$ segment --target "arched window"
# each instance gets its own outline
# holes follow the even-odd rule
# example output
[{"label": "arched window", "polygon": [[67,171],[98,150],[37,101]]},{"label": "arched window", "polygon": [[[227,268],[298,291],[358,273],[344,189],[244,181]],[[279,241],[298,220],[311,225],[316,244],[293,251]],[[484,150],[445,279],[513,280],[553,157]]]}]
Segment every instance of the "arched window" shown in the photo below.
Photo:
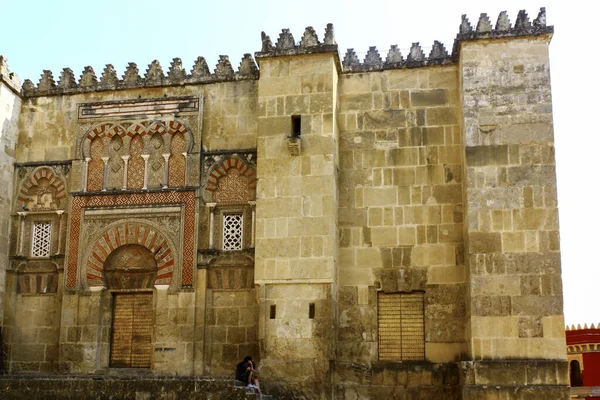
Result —
[{"label": "arched window", "polygon": [[582,375],[579,361],[575,360],[573,360],[570,364],[570,379],[571,385],[572,387],[581,386],[583,385]]}]

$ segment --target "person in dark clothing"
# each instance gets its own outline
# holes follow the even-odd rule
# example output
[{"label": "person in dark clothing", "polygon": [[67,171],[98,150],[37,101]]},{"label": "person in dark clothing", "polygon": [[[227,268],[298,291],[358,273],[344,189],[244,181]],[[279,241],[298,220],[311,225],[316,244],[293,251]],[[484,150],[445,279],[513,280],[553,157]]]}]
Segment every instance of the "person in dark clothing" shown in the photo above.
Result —
[{"label": "person in dark clothing", "polygon": [[255,365],[250,356],[246,356],[243,361],[237,364],[236,371],[236,380],[242,382],[246,385],[257,389],[259,393],[261,393],[258,378],[258,372]]}]

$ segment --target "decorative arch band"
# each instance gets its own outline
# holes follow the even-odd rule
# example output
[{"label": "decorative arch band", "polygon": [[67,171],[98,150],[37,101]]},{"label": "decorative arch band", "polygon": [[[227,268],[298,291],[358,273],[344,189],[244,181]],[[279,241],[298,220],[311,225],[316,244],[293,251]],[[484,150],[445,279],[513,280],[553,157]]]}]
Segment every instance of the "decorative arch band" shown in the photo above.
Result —
[{"label": "decorative arch band", "polygon": [[61,199],[66,197],[66,191],[65,182],[48,167],[40,167],[34,171],[32,175],[25,181],[21,187],[19,194],[18,201],[22,202],[27,200],[30,191],[34,186],[39,186],[42,179],[46,179],[49,186],[52,186],[56,190],[55,195],[55,199]]},{"label": "decorative arch band", "polygon": [[220,178],[227,176],[230,169],[234,168],[238,170],[240,175],[248,178],[248,190],[255,191],[257,182],[256,174],[256,170],[248,165],[243,161],[234,156],[226,159],[210,172],[207,183],[206,191],[213,192],[218,189],[218,182]]},{"label": "decorative arch band", "polygon": [[124,245],[131,244],[138,244],[147,248],[154,256],[156,260],[158,268],[158,273],[156,279],[155,284],[163,284],[167,285],[171,283],[174,269],[174,255],[173,251],[164,235],[156,229],[148,225],[137,222],[131,222],[118,225],[109,229],[98,238],[91,251],[86,268],[87,287],[104,286],[104,281],[103,274],[105,261],[110,254],[116,249]]}]

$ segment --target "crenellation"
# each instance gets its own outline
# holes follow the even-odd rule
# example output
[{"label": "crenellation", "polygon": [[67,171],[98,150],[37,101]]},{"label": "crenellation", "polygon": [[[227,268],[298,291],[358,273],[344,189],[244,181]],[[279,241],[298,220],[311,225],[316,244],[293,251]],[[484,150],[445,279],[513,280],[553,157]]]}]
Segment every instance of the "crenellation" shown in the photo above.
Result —
[{"label": "crenellation", "polygon": [[398,46],[399,45],[391,45],[390,49],[387,55],[385,63],[387,67],[388,66],[394,68],[400,68],[402,65],[403,61],[403,57]]},{"label": "crenellation", "polygon": [[442,64],[452,62],[445,47],[442,43],[436,40],[433,45],[430,53],[428,57],[428,65]]},{"label": "crenellation", "polygon": [[361,64],[359,59],[356,53],[353,48],[348,48],[345,56],[342,62],[343,65],[346,70],[354,71],[356,67],[356,71],[360,68]]},{"label": "crenellation", "polygon": [[413,42],[407,57],[406,64],[407,67],[416,67],[425,65],[426,61],[425,55],[418,41],[414,43]]},{"label": "crenellation", "polygon": [[511,22],[510,22],[507,11],[501,11],[499,15],[496,24],[495,30],[498,32],[506,32],[511,30],[512,28]]},{"label": "crenellation", "polygon": [[196,60],[192,69],[190,77],[192,81],[198,81],[210,77],[210,71],[207,63],[204,57],[199,56]]},{"label": "crenellation", "polygon": [[149,65],[144,78],[144,82],[145,86],[161,86],[165,77],[163,71],[161,64],[158,60],[154,60]]},{"label": "crenellation", "polygon": [[325,34],[324,39],[324,44],[327,45],[337,45],[335,39],[333,25],[332,23],[328,23],[326,26]]},{"label": "crenellation", "polygon": [[77,86],[73,71],[69,68],[64,68],[59,79],[57,87],[62,90],[68,90]]},{"label": "crenellation", "polygon": [[292,34],[289,29],[282,29],[282,31],[280,34],[275,46],[277,50],[286,50],[295,49],[296,45]]},{"label": "crenellation", "polygon": [[459,33],[460,35],[469,34],[473,32],[473,29],[468,19],[466,14],[463,14],[461,18],[461,23],[459,27]]},{"label": "crenellation", "polygon": [[20,92],[21,88],[21,83],[18,77],[14,72],[10,72],[9,67],[8,69],[7,59],[0,54],[0,80],[6,83],[10,88],[16,92]]},{"label": "crenellation", "polygon": [[491,22],[487,14],[488,13],[480,13],[480,18],[477,25],[476,30],[477,33],[482,34],[487,32],[491,32],[492,29]]},{"label": "crenellation", "polygon": [[300,42],[300,47],[306,48],[311,47],[319,46],[320,44],[318,37],[313,27],[309,26],[308,28],[307,26]]},{"label": "crenellation", "polygon": [[116,71],[112,64],[106,64],[101,77],[100,82],[100,88],[107,90],[113,90],[117,88],[118,83],[118,79]]},{"label": "crenellation", "polygon": [[224,55],[220,55],[214,74],[218,77],[222,79],[234,79],[234,72],[230,61],[228,56]]},{"label": "crenellation", "polygon": [[139,70],[136,63],[130,62],[127,67],[121,81],[119,82],[120,86],[129,87],[138,87],[142,83],[142,79],[139,75]]},{"label": "crenellation", "polygon": [[274,47],[271,40],[269,36],[265,34],[264,30],[262,33],[261,31],[261,39],[262,43],[261,50],[262,53],[268,53],[274,50]]},{"label": "crenellation", "polygon": [[363,64],[366,68],[371,69],[379,69],[383,67],[383,61],[376,47],[375,46],[371,46],[368,51],[365,57]]},{"label": "crenellation", "polygon": [[53,76],[52,71],[48,70],[44,70],[42,75],[38,84],[37,90],[41,92],[49,92],[53,89],[56,88],[56,84],[54,79]]},{"label": "crenellation", "polygon": [[251,54],[247,53],[244,55],[236,73],[236,77],[244,78],[257,79],[259,76],[259,71],[257,66]]},{"label": "crenellation", "polygon": [[528,15],[525,10],[519,10],[518,15],[516,20],[514,29],[518,31],[526,32],[530,30],[531,28],[531,23],[529,19]]},{"label": "crenellation", "polygon": [[167,76],[168,81],[174,84],[178,84],[183,83],[186,77],[186,72],[183,66],[182,59],[177,57],[172,60]]},{"label": "crenellation", "polygon": [[98,80],[94,70],[91,66],[86,66],[83,71],[81,76],[80,77],[79,85],[82,89],[89,88],[95,88],[98,83]]}]

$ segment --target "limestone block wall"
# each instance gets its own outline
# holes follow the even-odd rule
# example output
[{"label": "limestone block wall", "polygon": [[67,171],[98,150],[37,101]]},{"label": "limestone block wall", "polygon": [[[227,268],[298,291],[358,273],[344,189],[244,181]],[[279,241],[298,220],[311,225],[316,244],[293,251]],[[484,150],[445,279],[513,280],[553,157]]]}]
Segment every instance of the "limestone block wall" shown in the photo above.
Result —
[{"label": "limestone block wall", "polygon": [[459,115],[458,78],[456,65],[425,68],[342,74],[340,78],[340,201],[339,205],[340,249],[339,285],[340,291],[338,311],[340,322],[337,340],[337,356],[340,361],[378,362],[377,313],[377,290],[388,292],[425,291],[425,359],[435,362],[447,362],[456,359],[462,352],[466,338],[464,297],[466,284],[463,231],[462,143]]},{"label": "limestone block wall", "polygon": [[[111,92],[93,92],[89,93],[27,98],[21,112],[19,127],[19,144],[16,154],[17,162],[34,162],[56,160],[66,160],[80,157],[75,146],[78,135],[76,128],[77,116],[77,104],[97,101],[161,98],[165,95],[170,96],[204,95],[202,144],[208,149],[228,149],[255,148],[257,128],[256,116],[257,98],[257,81],[222,82],[204,85],[158,88],[142,88]],[[196,139],[200,142],[200,132],[194,132]]]},{"label": "limestone block wall", "polygon": [[548,51],[549,35],[540,37],[482,42],[467,42],[462,45],[459,74],[462,88],[466,162],[466,203],[469,276],[470,353],[474,360],[515,358],[565,360],[562,293],[552,116]]},{"label": "limestone block wall", "polygon": [[257,325],[258,315],[257,297],[255,289],[243,289],[241,290],[208,290],[207,294],[206,349],[207,355],[205,373],[211,375],[230,375],[237,365],[244,357],[249,355],[258,360],[259,351],[258,346],[258,329]]},{"label": "limestone block wall", "polygon": [[6,370],[12,373],[51,373],[56,372],[58,365],[60,325],[61,317],[60,311],[63,291],[59,289],[57,293],[40,294],[36,293],[15,294],[17,281],[12,273],[7,281],[6,292],[12,295],[7,297],[7,306],[5,310],[5,324],[3,334],[4,344],[7,351],[5,365]]},{"label": "limestone block wall", "polygon": [[2,57],[0,57],[0,178],[1,185],[0,190],[0,328],[3,324],[4,297],[6,282],[6,271],[8,264],[10,217],[12,206],[13,176],[18,130],[18,120],[21,107],[21,99],[16,93],[20,88],[17,80],[4,81],[9,78],[8,69]]},{"label": "limestone block wall", "polygon": [[[317,396],[324,396],[327,391],[322,382],[328,382],[329,362],[332,356],[331,338],[335,320],[333,313],[337,257],[337,168],[338,136],[335,112],[337,105],[337,60],[333,52],[294,57],[268,57],[259,59],[261,70],[258,92],[259,114],[256,227],[255,283],[260,286],[260,322],[261,366],[266,375],[277,381],[297,382]],[[292,115],[300,118],[300,147],[295,154],[288,146],[288,136],[292,135]],[[312,302],[316,316],[330,313],[330,320],[314,330],[305,324]],[[290,374],[291,362],[296,373]]]}]

